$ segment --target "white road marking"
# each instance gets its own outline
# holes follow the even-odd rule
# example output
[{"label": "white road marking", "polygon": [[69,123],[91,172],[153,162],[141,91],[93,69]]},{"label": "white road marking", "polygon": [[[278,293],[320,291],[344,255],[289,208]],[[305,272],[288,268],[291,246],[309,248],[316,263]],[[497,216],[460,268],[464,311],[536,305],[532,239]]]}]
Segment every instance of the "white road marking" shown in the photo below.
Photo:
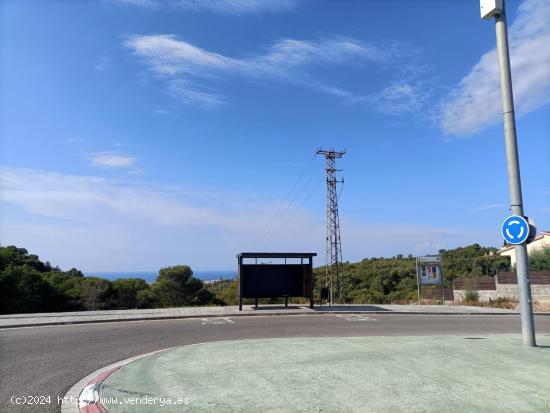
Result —
[{"label": "white road marking", "polygon": [[350,322],[357,322],[374,321],[378,321],[375,319],[364,315],[356,314],[344,314],[342,315],[337,315],[337,317],[342,318]]},{"label": "white road marking", "polygon": [[230,324],[234,324],[235,322],[228,317],[224,317],[220,318],[221,317],[216,317],[214,318],[202,318],[201,320],[201,324],[204,325],[215,325]]}]

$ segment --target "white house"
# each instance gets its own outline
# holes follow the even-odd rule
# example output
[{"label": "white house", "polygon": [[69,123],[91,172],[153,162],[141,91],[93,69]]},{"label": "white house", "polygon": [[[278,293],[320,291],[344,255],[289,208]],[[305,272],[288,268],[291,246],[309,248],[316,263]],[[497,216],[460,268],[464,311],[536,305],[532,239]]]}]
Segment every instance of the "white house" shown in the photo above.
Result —
[{"label": "white house", "polygon": [[[544,248],[550,248],[550,231],[543,231],[542,233],[535,237],[533,241],[527,245],[528,254],[530,255],[537,250]],[[515,267],[516,261],[515,253],[513,245],[506,245],[505,247],[501,248],[498,252],[499,255],[506,256],[510,257],[512,267]]]}]

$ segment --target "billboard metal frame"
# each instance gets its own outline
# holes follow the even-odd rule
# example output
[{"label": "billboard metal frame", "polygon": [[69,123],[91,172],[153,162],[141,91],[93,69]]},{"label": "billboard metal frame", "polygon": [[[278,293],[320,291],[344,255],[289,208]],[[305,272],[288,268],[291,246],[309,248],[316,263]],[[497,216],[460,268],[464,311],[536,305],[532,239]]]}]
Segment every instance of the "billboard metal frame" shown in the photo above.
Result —
[{"label": "billboard metal frame", "polygon": [[[279,253],[257,252],[244,252],[237,255],[238,265],[238,271],[237,275],[239,298],[239,311],[242,311],[242,306],[243,298],[255,298],[255,307],[258,307],[258,298],[266,297],[265,293],[259,294],[250,297],[249,294],[244,295],[243,280],[243,275],[247,269],[253,270],[258,274],[263,275],[276,267],[278,271],[284,274],[285,266],[288,268],[288,276],[292,273],[297,274],[296,268],[297,266],[301,268],[302,279],[298,280],[309,284],[302,289],[307,293],[299,296],[308,298],[310,302],[310,308],[313,308],[313,257],[318,255],[315,253]],[[267,259],[265,258],[282,259],[285,261],[280,264],[272,264],[258,263],[258,259]],[[279,291],[285,287],[280,284],[276,286],[277,280],[274,280],[273,289]],[[287,263],[287,259],[300,259],[299,264],[291,264]],[[285,306],[288,306],[288,297],[297,295],[282,294],[285,299]],[[245,263],[244,259],[253,259],[255,263]],[[271,297],[282,296],[275,294]],[[266,287],[269,292],[269,285]]]}]

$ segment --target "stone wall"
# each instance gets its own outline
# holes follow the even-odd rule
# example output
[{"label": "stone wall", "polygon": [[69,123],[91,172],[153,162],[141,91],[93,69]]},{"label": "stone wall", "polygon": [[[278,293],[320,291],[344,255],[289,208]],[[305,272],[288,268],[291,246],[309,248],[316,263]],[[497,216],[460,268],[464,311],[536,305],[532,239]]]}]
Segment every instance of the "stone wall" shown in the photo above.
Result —
[{"label": "stone wall", "polygon": [[[494,300],[498,298],[498,294],[496,290],[477,290],[478,295],[479,297],[479,301],[486,302],[484,301],[489,301],[489,299]],[[456,288],[453,292],[455,302],[460,302],[465,300],[467,292],[469,291],[465,290],[456,290]]]},{"label": "stone wall", "polygon": [[[500,297],[518,299],[518,289],[516,284],[498,284],[496,290],[476,290],[479,296],[479,300],[483,302],[485,301],[494,300]],[[550,301],[550,285],[531,285],[532,299],[536,301]],[[459,302],[464,300],[468,290],[453,290],[455,302]]]}]

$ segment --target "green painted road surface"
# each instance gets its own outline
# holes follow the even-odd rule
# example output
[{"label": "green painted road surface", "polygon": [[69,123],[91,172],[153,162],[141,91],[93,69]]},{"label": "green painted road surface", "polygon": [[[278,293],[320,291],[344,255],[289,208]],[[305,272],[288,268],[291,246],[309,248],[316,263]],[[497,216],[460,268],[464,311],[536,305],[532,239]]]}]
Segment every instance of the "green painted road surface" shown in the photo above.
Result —
[{"label": "green painted road surface", "polygon": [[[496,335],[475,337],[441,336],[266,339],[217,342],[186,346],[144,358],[129,364],[112,374],[102,385],[100,395],[109,412],[332,412],[435,412],[501,413],[506,412],[550,412],[550,335],[538,336],[539,348],[523,348],[520,336]],[[184,403],[187,396],[188,404],[161,407],[161,402]],[[146,401],[145,396],[156,396],[164,399]]]}]

